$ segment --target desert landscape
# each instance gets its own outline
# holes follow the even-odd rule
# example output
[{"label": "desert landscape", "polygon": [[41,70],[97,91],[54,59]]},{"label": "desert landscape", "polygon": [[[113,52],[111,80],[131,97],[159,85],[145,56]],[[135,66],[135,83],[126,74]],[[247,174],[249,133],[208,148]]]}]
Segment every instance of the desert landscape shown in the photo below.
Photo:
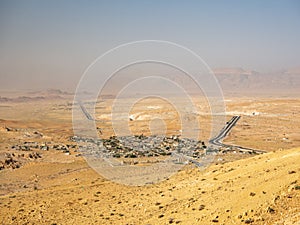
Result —
[{"label": "desert landscape", "polygon": [[[240,97],[234,96],[226,98],[226,120],[235,115],[241,115],[240,119],[223,142],[266,151],[264,154],[250,154],[232,150],[226,152],[224,148],[219,149],[210,165],[201,169],[190,162],[183,166],[180,171],[163,180],[142,185],[127,185],[107,179],[90,167],[84,157],[85,152],[80,151],[79,144],[73,140],[72,117],[72,95],[58,90],[50,90],[43,92],[15,94],[6,92],[2,94],[1,111],[0,193],[1,224],[300,224],[300,185],[299,181],[300,139],[299,98],[291,97]],[[132,115],[140,115],[128,120],[133,134],[148,137],[159,131],[155,126],[149,127],[151,116],[158,114],[166,115],[166,136],[179,135],[180,124],[176,123],[178,115],[164,101],[149,98],[136,104],[132,110]],[[112,122],[104,116],[111,112],[112,99],[102,99],[97,104],[100,120],[95,123],[102,129],[98,139],[105,141],[113,135]],[[203,114],[195,115],[201,124],[201,146],[209,144],[210,116],[205,113],[206,108],[202,97],[193,96],[194,102],[201,106]],[[138,166],[145,161],[150,165],[164,159],[165,154],[133,156],[118,155],[127,165]],[[145,106],[152,106],[145,111]]]},{"label": "desert landscape", "polygon": [[300,0],[204,1],[161,1],[157,0],[73,1],[0,0],[0,225],[164,225],[168,224],[191,225],[300,225]]}]

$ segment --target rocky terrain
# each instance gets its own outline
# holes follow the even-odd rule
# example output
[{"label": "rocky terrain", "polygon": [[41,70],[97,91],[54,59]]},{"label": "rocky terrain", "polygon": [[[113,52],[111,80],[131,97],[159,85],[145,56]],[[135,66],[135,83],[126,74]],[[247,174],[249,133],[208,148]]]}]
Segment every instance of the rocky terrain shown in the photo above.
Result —
[{"label": "rocky terrain", "polygon": [[[10,192],[0,197],[1,219],[2,224],[68,224],[72,223],[87,224],[201,224],[298,224],[300,220],[300,194],[299,179],[300,169],[298,163],[300,159],[299,149],[292,149],[258,156],[225,164],[214,165],[202,172],[197,169],[187,168],[163,182],[146,186],[134,187],[113,183],[102,178],[79,159],[71,163],[36,163],[28,165],[16,170],[8,170],[1,173],[1,186],[10,187]],[[17,192],[15,188],[19,185],[23,185]]]},{"label": "rocky terrain", "polygon": [[[162,181],[140,186],[130,186],[113,182],[104,178],[90,167],[83,157],[94,152],[81,151],[89,141],[81,137],[74,137],[71,120],[71,101],[64,99],[43,102],[29,101],[25,103],[13,102],[1,102],[0,107],[0,224],[7,224],[221,224],[300,224],[300,176],[299,121],[299,100],[290,98],[284,99],[262,98],[254,99],[233,98],[226,99],[228,118],[234,115],[242,115],[241,119],[223,142],[268,151],[261,155],[246,154],[235,151],[224,151],[212,152],[215,158],[207,168],[199,168],[193,163],[187,161],[185,166],[177,173]],[[158,107],[161,102],[149,99],[147,103],[151,106],[151,112],[143,109],[145,102],[133,109],[132,114],[139,114],[139,119],[128,121],[133,134],[129,136],[114,136],[109,122],[106,118],[96,124],[102,131],[99,135],[100,142],[94,143],[115,158],[133,167],[140,167],[161,161],[172,152],[189,152],[191,158],[198,160],[209,148],[208,144],[209,117],[204,114],[197,115],[201,124],[201,138],[196,140],[180,137],[173,113],[165,114],[164,110],[171,111],[166,104]],[[152,134],[147,126],[151,113],[168,115],[166,135]],[[99,103],[98,110],[102,110],[103,115],[109,114],[111,101],[107,99]]]}]

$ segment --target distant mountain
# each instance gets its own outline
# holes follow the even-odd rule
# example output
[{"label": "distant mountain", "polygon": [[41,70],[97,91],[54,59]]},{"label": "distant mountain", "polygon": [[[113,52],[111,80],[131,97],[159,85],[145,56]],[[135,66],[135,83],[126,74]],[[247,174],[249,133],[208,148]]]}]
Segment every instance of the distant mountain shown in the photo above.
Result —
[{"label": "distant mountain", "polygon": [[265,93],[300,93],[300,69],[294,69],[269,73],[262,73],[254,71],[248,71],[241,68],[219,68],[213,70],[224,92],[228,92],[228,91],[240,93],[248,92]]},{"label": "distant mountain", "polygon": [[53,97],[49,96],[48,97],[40,96],[32,97],[24,96],[20,96],[15,98],[11,98],[3,97],[0,96],[0,102],[23,102],[38,101],[47,100],[58,99],[62,99],[62,97],[58,96]]},{"label": "distant mountain", "polygon": [[49,90],[35,91],[24,93],[20,93],[20,96],[15,96],[13,97],[9,96],[1,97],[0,95],[0,102],[22,102],[39,101],[48,100],[67,99],[74,96],[72,95],[74,94],[63,91],[62,91],[58,89],[47,89]]},{"label": "distant mountain", "polygon": [[72,95],[74,94],[64,91],[63,91],[59,89],[46,89],[48,90],[44,90],[36,91],[28,92],[29,95],[41,95],[45,96],[54,95]]},{"label": "distant mountain", "polygon": [[[222,89],[225,94],[242,95],[249,95],[256,94],[260,95],[285,96],[300,96],[300,68],[295,68],[272,72],[266,73],[243,69],[244,68],[219,68],[213,69],[213,72],[219,82]],[[128,84],[132,84],[136,81],[143,81],[143,72],[123,74],[111,78],[108,84],[106,84],[100,94],[102,99],[108,99],[116,97],[124,87],[128,88],[121,97],[135,96],[140,93],[145,94],[159,94],[166,93],[178,95],[183,94],[177,89],[176,85],[181,89],[186,91],[190,94],[202,94],[198,85],[194,82],[193,78],[182,73],[177,73],[173,71],[169,71],[161,75],[165,78],[163,79],[145,80],[139,85],[127,86]],[[0,102],[18,102],[39,101],[65,99],[72,100],[75,94],[57,89],[48,89],[44,90],[27,92],[13,93],[12,95],[0,92]],[[204,78],[200,86],[207,85]],[[91,94],[90,92],[82,92],[82,94],[87,96]]]}]

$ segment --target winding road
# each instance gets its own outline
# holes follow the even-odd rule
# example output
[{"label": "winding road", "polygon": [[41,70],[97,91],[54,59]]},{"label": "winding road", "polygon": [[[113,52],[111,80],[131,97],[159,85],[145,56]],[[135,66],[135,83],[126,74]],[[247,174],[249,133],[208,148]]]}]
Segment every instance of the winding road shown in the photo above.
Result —
[{"label": "winding road", "polygon": [[266,153],[266,151],[249,148],[236,145],[223,144],[222,141],[228,134],[231,130],[236,124],[241,117],[242,116],[233,116],[230,121],[228,121],[217,136],[209,140],[209,143],[215,146],[229,148],[234,148],[239,150],[239,151],[251,153],[258,154]]}]

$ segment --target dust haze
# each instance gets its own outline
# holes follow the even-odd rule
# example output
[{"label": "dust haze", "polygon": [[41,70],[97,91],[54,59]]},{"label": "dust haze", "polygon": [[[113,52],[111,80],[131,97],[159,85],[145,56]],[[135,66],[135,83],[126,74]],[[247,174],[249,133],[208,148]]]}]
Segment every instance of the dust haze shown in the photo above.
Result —
[{"label": "dust haze", "polygon": [[[3,1],[0,6],[0,224],[227,224],[284,224],[289,225],[300,224],[300,26],[299,2],[294,0],[280,1],[218,2],[200,1],[117,1],[113,3],[106,1]],[[151,56],[147,58],[133,43],[143,43],[151,40],[146,52]],[[118,45],[128,50],[125,54],[108,58]],[[172,46],[181,46],[182,53],[172,52]],[[154,47],[161,40],[168,48]],[[128,62],[111,71],[111,66]],[[177,60],[178,64],[167,63],[168,59]],[[95,79],[88,79],[90,71]]]}]

